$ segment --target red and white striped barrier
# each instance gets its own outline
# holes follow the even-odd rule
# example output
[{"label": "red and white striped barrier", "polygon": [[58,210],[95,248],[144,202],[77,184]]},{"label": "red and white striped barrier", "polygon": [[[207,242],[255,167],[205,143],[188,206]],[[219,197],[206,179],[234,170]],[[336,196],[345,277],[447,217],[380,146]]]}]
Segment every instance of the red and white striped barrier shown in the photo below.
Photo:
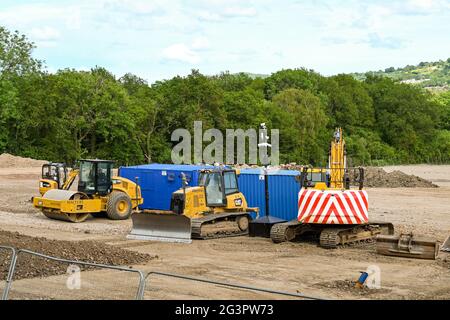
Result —
[{"label": "red and white striped barrier", "polygon": [[312,189],[304,189],[302,188],[299,193],[298,208],[298,221],[302,223],[321,224],[364,224],[368,223],[368,196],[365,190],[347,190],[343,191],[337,190],[326,190],[324,191]]}]

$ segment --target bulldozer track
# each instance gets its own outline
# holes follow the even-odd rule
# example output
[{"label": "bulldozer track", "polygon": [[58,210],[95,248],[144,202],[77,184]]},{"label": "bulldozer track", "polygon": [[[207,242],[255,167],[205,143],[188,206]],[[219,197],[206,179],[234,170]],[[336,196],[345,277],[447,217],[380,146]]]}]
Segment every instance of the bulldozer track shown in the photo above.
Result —
[{"label": "bulldozer track", "polygon": [[[192,239],[214,239],[230,237],[235,237],[239,236],[248,235],[248,228],[245,230],[241,230],[236,220],[241,217],[245,217],[251,218],[247,212],[236,212],[234,213],[225,213],[215,214],[207,216],[200,218],[196,218],[191,220],[191,235]],[[210,233],[206,233],[202,228],[206,226],[215,225],[213,224],[218,224],[217,230]],[[225,222],[230,223],[231,221],[232,227],[230,228],[222,228],[226,230],[221,230],[221,225]]]}]

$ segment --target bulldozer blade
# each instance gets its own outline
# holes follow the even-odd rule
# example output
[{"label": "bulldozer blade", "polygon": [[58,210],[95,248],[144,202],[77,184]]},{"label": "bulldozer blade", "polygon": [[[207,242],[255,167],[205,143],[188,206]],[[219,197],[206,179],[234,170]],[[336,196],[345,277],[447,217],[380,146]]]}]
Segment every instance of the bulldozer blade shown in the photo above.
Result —
[{"label": "bulldozer blade", "polygon": [[441,251],[448,252],[450,252],[450,236],[449,236],[444,243],[441,248]]},{"label": "bulldozer blade", "polygon": [[415,237],[411,234],[403,234],[399,236],[387,235],[378,235],[376,239],[376,249],[378,254],[410,258],[435,260],[437,258],[439,251],[439,242],[427,239]]},{"label": "bulldozer blade", "polygon": [[147,240],[166,242],[192,243],[191,234],[191,221],[187,216],[170,213],[166,213],[162,214],[141,212],[142,213],[136,213],[132,215],[132,219],[133,227],[130,233],[127,237],[128,239]]}]

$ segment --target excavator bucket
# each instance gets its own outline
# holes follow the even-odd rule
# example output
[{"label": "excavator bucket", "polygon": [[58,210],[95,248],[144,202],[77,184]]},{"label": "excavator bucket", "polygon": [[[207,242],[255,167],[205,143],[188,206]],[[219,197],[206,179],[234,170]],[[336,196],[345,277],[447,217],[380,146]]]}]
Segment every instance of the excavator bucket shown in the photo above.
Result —
[{"label": "excavator bucket", "polygon": [[171,213],[157,213],[147,212],[143,212],[132,214],[132,220],[133,226],[131,232],[127,237],[128,239],[149,240],[167,242],[172,242],[191,243],[191,221],[187,216]]},{"label": "excavator bucket", "polygon": [[441,251],[448,252],[450,252],[450,236],[449,236],[444,243],[441,248]]},{"label": "excavator bucket", "polygon": [[376,245],[377,253],[385,255],[404,257],[408,258],[427,259],[435,260],[437,258],[439,251],[439,242],[423,238],[419,238],[410,233],[408,234],[401,234],[400,236],[386,235],[378,235],[376,239]]}]

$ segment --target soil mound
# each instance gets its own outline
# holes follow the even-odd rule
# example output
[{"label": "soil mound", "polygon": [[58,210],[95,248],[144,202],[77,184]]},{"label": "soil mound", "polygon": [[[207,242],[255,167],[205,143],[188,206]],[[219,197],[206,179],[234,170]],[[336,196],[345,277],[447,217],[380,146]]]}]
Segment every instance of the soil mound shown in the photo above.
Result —
[{"label": "soil mound", "polygon": [[366,187],[381,188],[414,188],[418,187],[425,188],[434,188],[439,187],[430,181],[419,177],[414,175],[409,175],[403,172],[397,170],[389,173],[384,170],[385,169],[374,167],[367,167],[365,170],[365,180],[364,184]]},{"label": "soil mound", "polygon": [[[51,240],[44,238],[38,238],[5,231],[0,231],[0,245],[5,246],[13,247],[17,249],[25,249],[55,257],[78,261],[119,266],[128,266],[147,262],[155,258],[153,255],[142,254],[93,241],[63,241]],[[25,254],[21,254],[19,257],[14,279],[42,277],[65,274],[67,271],[68,264],[55,262],[41,258]],[[8,271],[10,260],[10,252],[5,250],[0,250],[0,280],[5,279]],[[84,268],[80,266],[82,270],[94,268]]]},{"label": "soil mound", "polygon": [[[398,170],[391,172],[386,172],[383,168],[375,167],[366,167],[365,169],[364,186],[374,188],[434,188],[439,187],[430,181],[414,175],[410,175]],[[284,170],[290,170],[303,171],[304,166],[293,163],[288,164],[283,164],[273,168]],[[360,178],[352,176],[354,174],[358,174],[353,170],[349,170],[350,177],[351,181],[355,181]],[[248,166],[245,165],[236,167],[240,169],[257,168],[257,166]]]},{"label": "soil mound", "polygon": [[36,167],[40,167],[44,164],[49,162],[44,160],[39,160],[17,156],[12,155],[7,153],[4,153],[0,155],[0,168],[17,168]]}]

